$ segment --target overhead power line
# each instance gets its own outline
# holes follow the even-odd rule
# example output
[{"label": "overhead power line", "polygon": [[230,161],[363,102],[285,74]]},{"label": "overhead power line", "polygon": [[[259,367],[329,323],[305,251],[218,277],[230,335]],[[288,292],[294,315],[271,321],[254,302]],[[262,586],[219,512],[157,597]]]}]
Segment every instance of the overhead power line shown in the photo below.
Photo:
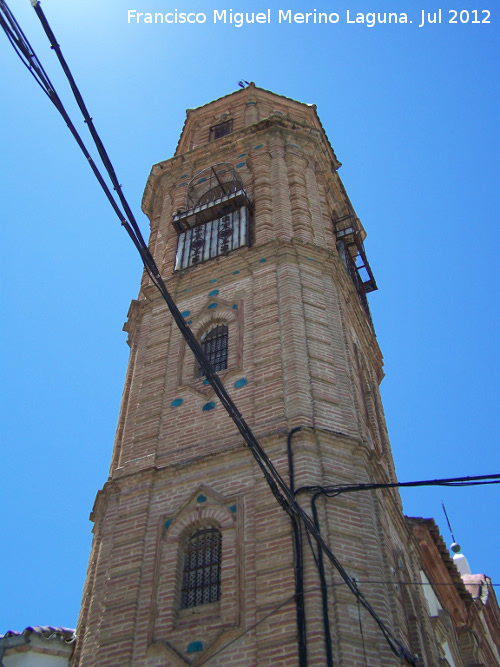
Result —
[{"label": "overhead power line", "polygon": [[[200,666],[205,664],[224,651],[230,646],[238,641],[288,604],[293,601],[296,595],[292,595],[279,603],[270,611],[257,621],[235,637],[229,641],[213,653],[209,655],[199,663]],[[397,588],[401,586],[424,587],[428,586],[430,588],[439,586],[454,587],[458,585],[454,582],[446,582],[400,581],[358,580],[358,583],[362,585],[366,584],[375,585],[393,586]],[[302,595],[304,596],[308,594],[321,591],[322,587],[315,586],[304,591]],[[330,589],[345,585],[345,582],[340,582],[328,584],[326,588]],[[488,582],[487,586],[496,587],[500,586],[500,584],[495,584]]]},{"label": "overhead power line", "polygon": [[89,113],[79,90],[68,66],[62,54],[60,47],[40,5],[39,0],[30,0],[49,40],[52,48],[55,52],[63,70],[69,82],[72,91],[93,139],[103,164],[108,174],[114,189],[117,193],[124,210],[138,240],[142,246],[146,246],[144,239],[130,207],[124,195],[111,162],[103,144],[96,130],[92,119]]},{"label": "overhead power line", "polygon": [[343,493],[382,489],[389,488],[404,488],[428,486],[436,486],[459,487],[474,486],[494,484],[500,484],[500,474],[493,474],[489,475],[471,476],[452,478],[448,478],[407,482],[379,483],[342,484],[321,486],[315,485],[301,487],[296,490],[296,494],[303,492],[316,493],[321,493],[329,497],[335,497]]}]

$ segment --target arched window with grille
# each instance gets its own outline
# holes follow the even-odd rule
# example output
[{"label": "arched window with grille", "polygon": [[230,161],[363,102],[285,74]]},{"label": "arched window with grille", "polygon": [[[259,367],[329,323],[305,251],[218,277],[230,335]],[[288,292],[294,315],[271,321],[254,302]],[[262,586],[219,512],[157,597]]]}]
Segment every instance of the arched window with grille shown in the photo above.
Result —
[{"label": "arched window with grille", "polygon": [[206,527],[192,532],[186,539],[184,547],[183,574],[181,597],[181,609],[189,608],[220,600],[221,559],[222,543],[220,531],[214,527]]},{"label": "arched window with grille", "polygon": [[[205,354],[216,371],[227,369],[228,349],[228,327],[223,324],[219,324],[204,334],[201,340],[201,346]],[[204,372],[200,367],[199,372],[199,377],[204,377]]]}]

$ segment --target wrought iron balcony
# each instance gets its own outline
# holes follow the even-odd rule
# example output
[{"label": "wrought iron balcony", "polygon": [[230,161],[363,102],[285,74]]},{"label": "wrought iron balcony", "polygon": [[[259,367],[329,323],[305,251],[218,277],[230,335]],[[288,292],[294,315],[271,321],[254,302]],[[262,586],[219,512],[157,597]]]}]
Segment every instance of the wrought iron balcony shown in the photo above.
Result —
[{"label": "wrought iron balcony", "polygon": [[371,323],[371,316],[368,303],[367,293],[378,289],[370,266],[365,253],[360,225],[352,208],[348,206],[347,214],[332,219],[334,231],[336,236],[339,254],[344,263],[346,270],[354,285],[360,301]]},{"label": "wrought iron balcony", "polygon": [[178,240],[175,270],[181,270],[218,256],[226,254],[250,242],[251,205],[240,178],[231,163],[218,163],[199,172],[192,178],[187,187],[185,211],[179,210],[173,217],[173,224],[178,233]]},{"label": "wrought iron balcony", "polygon": [[195,175],[187,185],[186,201],[185,210],[178,210],[173,217],[173,224],[177,231],[181,232],[190,227],[205,223],[218,217],[219,213],[229,205],[234,210],[243,206],[251,208],[249,197],[243,187],[243,183],[231,163],[218,163],[202,170]]}]

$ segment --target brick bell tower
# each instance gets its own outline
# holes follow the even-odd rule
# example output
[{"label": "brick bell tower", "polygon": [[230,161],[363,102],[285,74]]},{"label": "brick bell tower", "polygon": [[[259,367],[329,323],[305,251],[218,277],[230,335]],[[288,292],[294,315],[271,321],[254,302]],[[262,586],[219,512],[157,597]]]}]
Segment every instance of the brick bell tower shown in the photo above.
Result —
[{"label": "brick bell tower", "polygon": [[[150,248],[171,294],[237,406],[303,508],[315,516],[322,535],[385,625],[424,664],[438,664],[420,592],[399,584],[419,579],[416,550],[402,512],[399,496],[393,489],[325,497],[320,488],[338,484],[396,481],[378,385],[383,377],[382,362],[365,295],[377,287],[362,245],[365,235],[337,173],[339,164],[314,108],[252,85],[189,112],[174,157],[152,167],[142,204],[151,224]],[[81,611],[74,665],[103,667],[220,666],[367,665],[381,667],[405,664],[391,649],[376,621],[361,607],[338,573],[316,548],[277,503],[252,456],[185,343],[160,295],[144,274],[138,298],[132,302],[125,327],[131,351],[109,477],[93,507],[94,539]]]}]

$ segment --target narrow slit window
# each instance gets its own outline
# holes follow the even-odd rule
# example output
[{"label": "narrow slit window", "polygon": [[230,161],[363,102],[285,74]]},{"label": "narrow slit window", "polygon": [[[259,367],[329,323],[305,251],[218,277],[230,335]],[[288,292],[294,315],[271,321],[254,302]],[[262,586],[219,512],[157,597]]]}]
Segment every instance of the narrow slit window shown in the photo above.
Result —
[{"label": "narrow slit window", "polygon": [[184,559],[183,580],[181,600],[181,608],[184,609],[218,601],[220,597],[221,548],[222,544],[220,531],[212,526],[193,532],[186,540],[184,550]]},{"label": "narrow slit window", "polygon": [[[227,369],[228,345],[228,326],[220,324],[210,330],[202,337],[201,344],[202,349],[216,371]],[[204,377],[204,372],[202,368],[199,369],[199,377]]]}]

